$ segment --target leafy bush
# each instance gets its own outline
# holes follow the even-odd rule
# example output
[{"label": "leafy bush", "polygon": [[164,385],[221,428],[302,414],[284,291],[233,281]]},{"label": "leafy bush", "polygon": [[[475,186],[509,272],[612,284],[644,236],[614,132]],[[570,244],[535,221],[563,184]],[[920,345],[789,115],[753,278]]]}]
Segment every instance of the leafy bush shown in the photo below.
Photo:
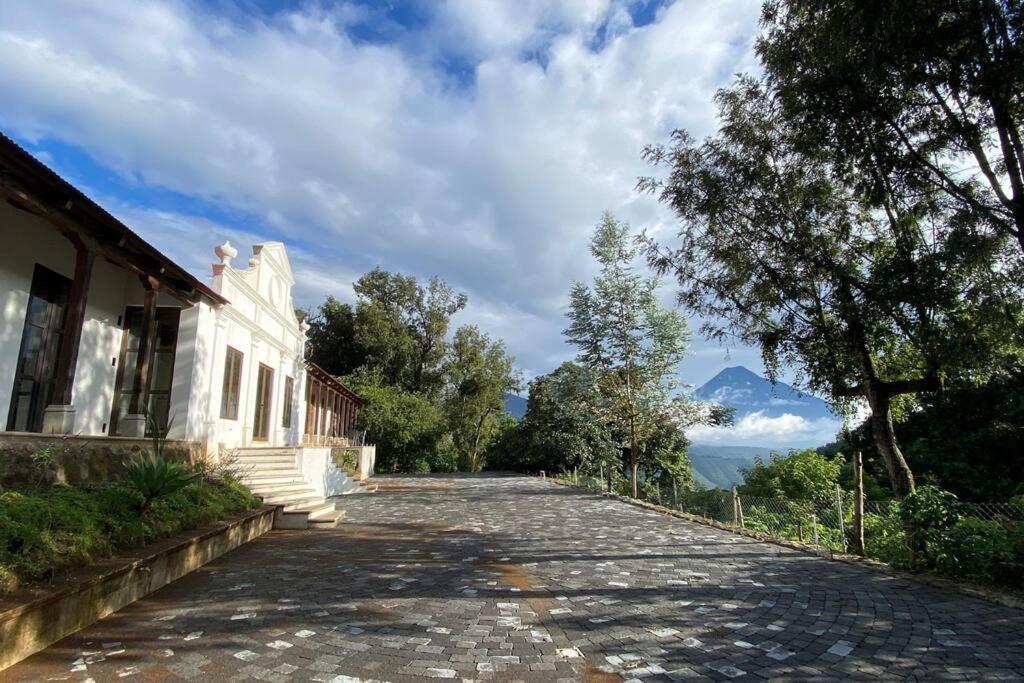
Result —
[{"label": "leafy bush", "polygon": [[144,514],[151,506],[154,500],[168,496],[184,488],[196,478],[199,474],[189,472],[184,463],[170,460],[159,455],[143,454],[135,457],[125,464],[126,476],[143,498],[139,511]]},{"label": "leafy bush", "polygon": [[932,485],[927,485],[919,487],[902,501],[900,508],[900,516],[905,526],[910,532],[910,544],[913,552],[930,566],[935,566],[935,552],[944,540],[948,531],[954,527],[961,518],[959,501],[955,495]]},{"label": "leafy bush", "polygon": [[906,534],[900,514],[900,503],[893,501],[886,505],[876,513],[865,512],[864,520],[865,554],[869,557],[897,566],[909,566],[911,559],[911,554],[906,542]]},{"label": "leafy bush", "polygon": [[945,532],[940,544],[934,549],[935,566],[939,571],[952,577],[984,583],[991,583],[1002,577],[1002,567],[1011,563],[1013,558],[1007,531],[999,522],[982,520],[973,518],[963,518]]},{"label": "leafy bush", "polygon": [[831,501],[834,497],[836,485],[843,467],[842,456],[826,457],[811,449],[791,450],[788,455],[772,454],[768,463],[758,456],[752,466],[743,470],[744,484],[739,487],[742,495],[778,499]]},{"label": "leafy bush", "polygon": [[47,580],[65,571],[111,555],[124,549],[152,542],[183,530],[208,524],[226,515],[256,506],[259,502],[244,486],[232,480],[204,484],[193,482],[174,492],[153,500],[149,513],[139,515],[144,496],[133,486],[118,484],[89,489],[66,487],[55,487],[36,493],[0,492],[0,592],[12,591],[21,584]]}]

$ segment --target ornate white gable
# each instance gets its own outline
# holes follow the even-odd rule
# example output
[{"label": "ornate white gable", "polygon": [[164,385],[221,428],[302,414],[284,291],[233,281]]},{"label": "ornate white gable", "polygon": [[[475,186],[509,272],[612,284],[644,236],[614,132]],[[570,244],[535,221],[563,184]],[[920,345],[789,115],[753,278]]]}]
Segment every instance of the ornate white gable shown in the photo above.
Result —
[{"label": "ornate white gable", "polygon": [[269,332],[276,338],[290,335],[304,335],[301,325],[296,317],[292,295],[294,278],[284,244],[277,242],[265,242],[253,245],[247,268],[239,268],[231,263],[238,251],[228,243],[217,247],[215,251],[221,263],[213,265],[214,279],[213,289],[230,301],[228,308],[254,326]]}]

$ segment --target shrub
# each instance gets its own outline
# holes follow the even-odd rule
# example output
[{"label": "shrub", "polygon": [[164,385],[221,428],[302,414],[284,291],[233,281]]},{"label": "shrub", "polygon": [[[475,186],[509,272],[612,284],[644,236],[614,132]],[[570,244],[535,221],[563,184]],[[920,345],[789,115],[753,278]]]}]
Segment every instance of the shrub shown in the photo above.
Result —
[{"label": "shrub", "polygon": [[135,457],[125,464],[126,476],[142,496],[141,513],[145,513],[156,499],[168,496],[184,488],[196,478],[199,474],[189,472],[184,463],[169,460],[159,455],[144,454]]},{"label": "shrub", "polygon": [[59,486],[35,493],[0,492],[0,592],[10,591],[25,583],[47,580],[65,571],[111,555],[119,551],[209,523],[226,515],[257,506],[258,500],[243,486],[234,480],[201,484],[195,482],[153,501],[149,514],[142,516],[138,513],[144,499],[134,486],[118,484],[88,489]]},{"label": "shrub", "polygon": [[952,577],[984,583],[998,582],[1004,575],[1004,567],[1013,561],[1009,535],[1006,530],[999,522],[982,520],[973,518],[962,518],[945,533],[934,551],[936,567],[939,571]]},{"label": "shrub", "polygon": [[886,504],[876,513],[865,512],[864,520],[865,555],[872,558],[897,566],[909,566],[911,562],[911,553],[906,541],[906,533],[901,519],[899,502],[891,502]]},{"label": "shrub", "polygon": [[961,518],[959,501],[955,495],[932,485],[926,485],[919,487],[902,501],[900,508],[901,519],[910,533],[910,546],[915,555],[932,567],[935,563],[935,552],[943,541],[947,532],[954,527]]}]

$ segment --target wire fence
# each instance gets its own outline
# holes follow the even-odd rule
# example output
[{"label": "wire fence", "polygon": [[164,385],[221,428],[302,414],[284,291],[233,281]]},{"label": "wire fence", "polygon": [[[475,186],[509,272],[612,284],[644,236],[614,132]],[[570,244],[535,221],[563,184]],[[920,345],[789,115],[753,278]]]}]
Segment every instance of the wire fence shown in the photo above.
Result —
[{"label": "wire fence", "polygon": [[[837,486],[833,495],[816,500],[796,500],[742,495],[737,489],[683,490],[676,486],[643,486],[638,499],[728,525],[760,533],[772,538],[797,541],[823,554],[851,552],[897,564],[910,562],[913,553],[908,541],[907,528],[900,514],[900,503],[894,500],[858,502],[856,492],[844,491]],[[961,503],[957,504],[957,516],[989,523],[991,527],[1024,529],[1024,506],[1011,503]],[[561,476],[580,487],[603,492],[608,490],[608,482],[600,477],[572,472]]]}]

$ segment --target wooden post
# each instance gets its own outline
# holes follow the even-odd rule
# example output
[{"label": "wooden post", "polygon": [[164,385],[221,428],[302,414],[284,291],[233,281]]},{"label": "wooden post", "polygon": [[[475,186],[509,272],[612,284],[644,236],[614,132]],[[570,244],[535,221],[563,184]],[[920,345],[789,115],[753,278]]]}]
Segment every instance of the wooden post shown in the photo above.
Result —
[{"label": "wooden post", "polygon": [[128,413],[132,415],[147,415],[152,353],[152,349],[155,342],[156,322],[156,299],[158,291],[157,283],[149,278],[144,278],[143,283],[145,290],[142,325],[132,390],[133,394]]},{"label": "wooden post", "polygon": [[861,452],[857,450],[854,454],[853,468],[854,484],[853,537],[853,551],[857,554],[863,556],[865,552],[864,527],[864,497],[863,474],[863,461]]},{"label": "wooden post", "polygon": [[69,294],[62,342],[58,354],[55,371],[55,383],[50,404],[64,405],[68,406],[72,404],[72,396],[83,323],[95,257],[95,252],[75,236],[71,238],[76,250],[75,270]]},{"label": "wooden post", "polygon": [[678,500],[678,493],[677,480],[674,476],[672,481],[673,485],[673,507],[678,509],[679,505]]},{"label": "wooden post", "polygon": [[816,514],[812,514],[812,523],[813,543],[815,546],[819,545],[818,529],[817,522],[817,518]]},{"label": "wooden post", "polygon": [[742,528],[745,528],[743,516],[742,505],[741,499],[736,486],[732,487],[734,511],[734,524]]},{"label": "wooden post", "polygon": [[840,537],[843,549],[846,550],[846,540],[843,515],[842,502],[842,494],[840,486],[837,482],[835,486],[836,507]]}]

